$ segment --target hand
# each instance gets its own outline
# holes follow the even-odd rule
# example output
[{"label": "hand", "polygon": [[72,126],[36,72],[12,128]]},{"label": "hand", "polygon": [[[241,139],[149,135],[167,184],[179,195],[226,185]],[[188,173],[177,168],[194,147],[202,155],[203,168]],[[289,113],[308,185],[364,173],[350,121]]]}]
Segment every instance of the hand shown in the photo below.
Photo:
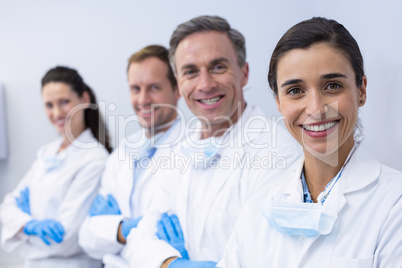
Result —
[{"label": "hand", "polygon": [[121,232],[125,239],[126,239],[129,233],[132,228],[136,228],[139,222],[141,221],[142,217],[138,217],[140,218],[132,219],[134,218],[123,220],[121,226]]},{"label": "hand", "polygon": [[156,234],[158,238],[165,241],[177,250],[179,251],[183,259],[189,259],[187,251],[185,247],[185,243],[183,233],[179,221],[178,217],[175,215],[169,216],[165,213],[161,215],[161,220],[157,224],[157,229],[158,229]]},{"label": "hand", "polygon": [[180,258],[178,258],[174,260],[169,264],[168,268],[215,268],[217,263],[216,262],[208,261],[192,261]]},{"label": "hand", "polygon": [[103,215],[120,215],[121,213],[117,202],[113,196],[114,195],[108,194],[107,199],[105,199],[102,195],[98,194],[93,202],[89,211],[89,215],[90,217],[94,216]]},{"label": "hand", "polygon": [[32,220],[25,224],[23,231],[28,235],[36,235],[40,237],[43,241],[45,244],[50,245],[50,243],[47,237],[51,238],[53,240],[57,243],[61,243],[63,241],[64,229],[60,222],[59,222],[55,220],[47,219],[49,220]]},{"label": "hand", "polygon": [[20,197],[15,197],[16,205],[24,212],[30,215],[31,215],[30,208],[29,193],[29,189],[30,188],[26,187],[24,189],[20,191]]}]

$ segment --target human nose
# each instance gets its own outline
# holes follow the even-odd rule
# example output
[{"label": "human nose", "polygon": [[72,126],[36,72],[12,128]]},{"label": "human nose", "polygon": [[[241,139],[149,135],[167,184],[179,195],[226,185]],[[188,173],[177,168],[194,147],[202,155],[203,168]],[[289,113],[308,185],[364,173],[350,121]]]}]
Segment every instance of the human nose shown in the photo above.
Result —
[{"label": "human nose", "polygon": [[57,118],[62,117],[62,116],[64,113],[63,109],[59,105],[55,105],[52,110],[52,113],[55,118]]},{"label": "human nose", "polygon": [[204,91],[208,91],[213,88],[216,87],[216,83],[212,75],[206,70],[201,70],[199,75],[198,82],[198,89]]},{"label": "human nose", "polygon": [[140,90],[138,97],[138,103],[141,105],[146,105],[150,103],[150,96],[146,89],[142,90]]},{"label": "human nose", "polygon": [[308,101],[306,111],[307,114],[311,117],[318,120],[322,119],[326,116],[324,116],[328,109],[327,104],[324,98],[321,94],[313,92],[307,100]]}]

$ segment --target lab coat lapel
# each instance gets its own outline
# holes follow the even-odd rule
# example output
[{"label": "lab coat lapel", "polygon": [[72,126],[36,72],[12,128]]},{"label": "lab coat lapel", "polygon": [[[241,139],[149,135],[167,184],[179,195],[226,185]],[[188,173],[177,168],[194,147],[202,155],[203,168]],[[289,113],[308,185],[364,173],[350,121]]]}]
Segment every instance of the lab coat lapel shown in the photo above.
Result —
[{"label": "lab coat lapel", "polygon": [[122,187],[119,187],[119,191],[121,191],[117,194],[120,196],[121,200],[124,200],[124,202],[119,202],[120,205],[121,203],[121,208],[119,208],[123,211],[126,211],[127,215],[132,215],[132,212],[130,208],[131,200],[131,196],[133,188],[133,163],[130,163],[130,159],[126,159],[122,164],[125,166],[121,168],[122,172],[118,175],[125,179],[123,180],[124,184]]},{"label": "lab coat lapel", "polygon": [[[361,190],[375,181],[379,178],[380,170],[380,163],[373,158],[364,148],[361,144],[354,153],[349,162],[345,167],[337,186],[336,184],[324,204],[323,212],[332,216],[336,216],[337,219],[330,234],[329,235],[336,234],[339,224],[339,216],[347,201],[345,194]],[[317,236],[306,240],[302,250],[301,259],[308,254],[311,247],[321,236]],[[335,242],[335,236],[333,235],[333,242]]]},{"label": "lab coat lapel", "polygon": [[[190,180],[192,175],[193,168],[187,168],[187,169],[184,174],[180,174],[177,176],[179,179],[178,184],[179,190],[178,188],[178,193],[176,196],[176,200],[175,204],[177,205],[177,214],[179,215],[180,223],[181,226],[184,233],[184,237],[189,237],[188,232],[187,224],[187,220],[188,216],[187,217],[188,197],[190,184]],[[180,215],[185,215],[183,216]]]},{"label": "lab coat lapel", "polygon": [[[339,226],[339,217],[340,213],[346,204],[346,199],[343,192],[340,187],[334,187],[323,206],[323,212],[329,215],[337,217],[337,219],[334,224],[334,225],[330,234],[328,234],[330,240],[334,243],[335,241],[337,230]],[[315,236],[317,237],[304,238],[304,242],[303,247],[301,253],[300,263],[298,264],[303,264],[303,259],[310,254],[310,249],[315,242],[323,236]]]},{"label": "lab coat lapel", "polygon": [[365,149],[363,145],[359,145],[349,162],[345,167],[342,176],[341,184],[345,194],[348,193],[361,190],[362,189],[375,181],[379,178],[381,167],[380,163],[371,156]]},{"label": "lab coat lapel", "polygon": [[198,235],[197,241],[200,241],[204,231],[207,218],[213,204],[217,196],[220,192],[227,181],[232,175],[236,169],[236,172],[242,172],[239,168],[235,168],[233,163],[234,163],[235,154],[243,150],[242,148],[237,149],[227,149],[225,153],[221,155],[221,159],[225,157],[230,159],[230,163],[229,167],[223,167],[218,168],[214,174],[211,182],[205,197],[205,201],[201,211],[200,220],[201,231]]},{"label": "lab coat lapel", "polygon": [[290,171],[284,175],[284,178],[291,178],[285,182],[277,184],[277,186],[273,188],[272,193],[272,201],[294,202],[298,203],[303,202],[303,190],[301,182],[301,173],[303,168],[304,162],[304,157],[301,157],[290,169]]},{"label": "lab coat lapel", "polygon": [[[205,198],[205,204],[202,208],[200,221],[202,230],[199,234],[198,241],[200,241],[205,227],[206,220],[216,198],[229,178],[233,176],[236,177],[232,179],[241,180],[235,176],[242,176],[242,171],[239,167],[238,162],[242,162],[241,158],[245,157],[245,150],[246,142],[252,143],[257,138],[259,133],[254,132],[252,137],[246,140],[243,135],[244,127],[250,117],[263,114],[259,108],[247,107],[240,119],[233,127],[233,128],[226,133],[230,137],[232,137],[231,146],[221,152],[221,159],[225,158],[230,160],[230,164],[226,166],[219,164],[219,166],[214,173],[210,186]],[[261,121],[256,123],[259,125],[252,125],[256,129],[262,131],[264,126]]]}]

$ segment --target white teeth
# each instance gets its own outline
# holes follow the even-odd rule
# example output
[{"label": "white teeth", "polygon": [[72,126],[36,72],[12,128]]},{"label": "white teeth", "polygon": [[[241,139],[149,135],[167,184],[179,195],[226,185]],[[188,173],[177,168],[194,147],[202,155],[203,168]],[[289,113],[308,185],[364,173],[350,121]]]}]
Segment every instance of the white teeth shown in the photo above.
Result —
[{"label": "white teeth", "polygon": [[303,125],[303,128],[308,131],[312,131],[316,132],[323,131],[327,130],[333,127],[338,123],[337,121],[333,121],[325,124],[317,125]]},{"label": "white teeth", "polygon": [[210,105],[211,105],[215,103],[221,99],[221,97],[214,97],[216,98],[206,99],[201,100],[199,101],[205,104]]},{"label": "white teeth", "polygon": [[143,110],[145,109],[141,110],[141,113],[151,113],[151,110]]}]

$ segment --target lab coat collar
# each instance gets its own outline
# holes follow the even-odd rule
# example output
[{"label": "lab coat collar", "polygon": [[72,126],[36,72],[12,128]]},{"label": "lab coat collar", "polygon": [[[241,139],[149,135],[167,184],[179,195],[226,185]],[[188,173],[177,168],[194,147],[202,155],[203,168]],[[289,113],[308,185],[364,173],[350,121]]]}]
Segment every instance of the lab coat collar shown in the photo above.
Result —
[{"label": "lab coat collar", "polygon": [[37,156],[41,161],[43,165],[46,172],[59,168],[66,161],[68,152],[73,152],[78,150],[83,147],[89,143],[96,141],[96,140],[89,129],[86,129],[66,148],[60,152],[58,152],[63,141],[63,138],[59,137],[58,139],[43,147],[38,151]]},{"label": "lab coat collar", "polygon": [[[369,154],[364,147],[364,144],[360,144],[350,159],[349,163],[345,166],[341,177],[338,183],[342,184],[342,190],[344,194],[360,190],[372,183],[379,177],[380,171],[380,163]],[[304,163],[304,155],[292,166],[288,174],[289,180],[279,183],[277,186],[278,191],[274,195],[274,200],[279,201],[293,201],[298,202],[303,201],[303,190],[300,178]]]},{"label": "lab coat collar", "polygon": [[[263,130],[269,130],[269,126],[267,126],[266,117],[260,108],[256,106],[247,105],[241,116],[237,122],[225,130],[224,134],[219,138],[223,144],[227,143],[231,138],[235,140],[237,145],[243,146],[245,144],[258,138]],[[201,122],[197,122],[195,127],[192,129],[191,133],[188,133],[189,129],[186,129],[186,136],[190,136],[193,141],[199,141],[202,145],[201,134]],[[245,128],[250,129],[254,130],[246,135],[245,135]]]},{"label": "lab coat collar", "polygon": [[379,177],[381,169],[381,165],[364,147],[362,143],[356,150],[354,154],[351,158],[349,162],[345,167],[340,180],[338,183],[341,183],[343,190],[344,194],[354,192],[362,189],[376,181]]},{"label": "lab coat collar", "polygon": [[71,150],[71,151],[79,149],[83,143],[90,143],[96,141],[96,140],[91,131],[88,127],[64,150],[62,150],[59,154],[58,152],[63,141],[63,137],[60,137],[49,144],[43,147],[38,151],[37,156],[41,158],[44,157],[55,157],[56,155],[59,157],[64,158],[67,152]]},{"label": "lab coat collar", "polygon": [[[242,146],[248,143],[255,141],[261,134],[265,130],[269,130],[270,126],[266,124],[267,122],[266,117],[261,109],[257,106],[247,105],[242,115],[237,122],[226,131],[227,132],[233,131],[233,138]],[[246,128],[254,131],[245,133]]]}]

